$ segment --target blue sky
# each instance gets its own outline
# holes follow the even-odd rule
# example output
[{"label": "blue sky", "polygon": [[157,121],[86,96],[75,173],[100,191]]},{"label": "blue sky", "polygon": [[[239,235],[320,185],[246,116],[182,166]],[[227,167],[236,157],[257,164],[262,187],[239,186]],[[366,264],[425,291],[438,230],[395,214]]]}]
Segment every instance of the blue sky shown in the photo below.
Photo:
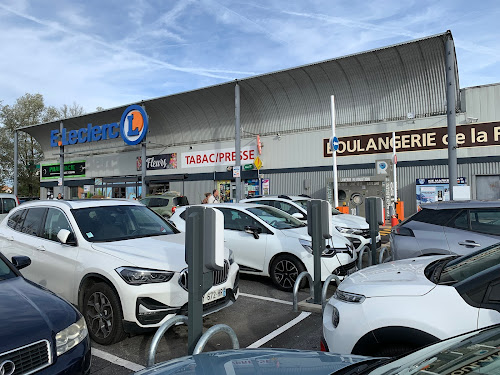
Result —
[{"label": "blue sky", "polygon": [[162,0],[110,1],[0,0],[0,42],[2,54],[0,61],[0,101],[9,105],[25,93],[42,93],[47,105],[59,106],[75,102],[91,113],[98,106],[107,108],[202,87],[360,52],[451,30],[455,39],[461,88],[500,82],[500,34],[497,29],[500,18],[500,4],[495,1],[356,1],[316,0],[304,1],[282,0],[239,1],[219,0]]}]

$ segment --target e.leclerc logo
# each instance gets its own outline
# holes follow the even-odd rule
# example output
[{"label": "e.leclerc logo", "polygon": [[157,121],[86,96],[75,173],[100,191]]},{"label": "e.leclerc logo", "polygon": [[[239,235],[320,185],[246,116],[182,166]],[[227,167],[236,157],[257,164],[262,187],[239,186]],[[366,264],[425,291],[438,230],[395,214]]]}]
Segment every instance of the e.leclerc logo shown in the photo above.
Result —
[{"label": "e.leclerc logo", "polygon": [[51,147],[55,147],[92,142],[109,139],[113,139],[121,136],[125,143],[129,145],[137,145],[142,141],[147,133],[148,127],[148,121],[147,116],[143,108],[138,105],[131,105],[123,112],[120,123],[115,123],[92,126],[92,124],[88,124],[87,127],[68,131],[64,127],[62,131],[56,130],[51,130]]}]

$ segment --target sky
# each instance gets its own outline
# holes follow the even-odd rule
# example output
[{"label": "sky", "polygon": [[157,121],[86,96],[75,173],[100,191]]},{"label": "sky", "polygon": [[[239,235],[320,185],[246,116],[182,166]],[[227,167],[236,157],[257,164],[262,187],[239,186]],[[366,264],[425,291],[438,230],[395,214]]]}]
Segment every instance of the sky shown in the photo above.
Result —
[{"label": "sky", "polygon": [[454,38],[459,72],[460,88],[500,82],[500,3],[494,0],[477,1],[449,0],[434,1],[418,0],[359,1],[317,0],[302,1],[286,0],[235,1],[225,0],[102,0],[70,1],[0,0],[0,100],[3,105],[14,104],[17,98],[27,93],[44,95],[45,104],[58,107],[75,103],[92,113],[98,107],[109,108],[289,68],[383,47],[451,30]]}]

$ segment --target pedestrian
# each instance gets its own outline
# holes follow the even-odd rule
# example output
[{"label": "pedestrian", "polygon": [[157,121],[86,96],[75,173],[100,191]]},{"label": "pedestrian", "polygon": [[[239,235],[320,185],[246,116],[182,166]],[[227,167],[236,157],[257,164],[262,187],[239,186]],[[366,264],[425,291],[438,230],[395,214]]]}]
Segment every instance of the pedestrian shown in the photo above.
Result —
[{"label": "pedestrian", "polygon": [[220,203],[219,200],[219,193],[217,189],[214,189],[212,195],[209,196],[207,202],[207,203],[212,204],[216,203]]},{"label": "pedestrian", "polygon": [[208,193],[205,193],[205,197],[202,202],[202,204],[207,204],[208,202],[209,197],[212,195],[210,192],[206,192]]},{"label": "pedestrian", "polygon": [[57,200],[62,200],[63,198],[62,194],[60,193],[58,193]]}]

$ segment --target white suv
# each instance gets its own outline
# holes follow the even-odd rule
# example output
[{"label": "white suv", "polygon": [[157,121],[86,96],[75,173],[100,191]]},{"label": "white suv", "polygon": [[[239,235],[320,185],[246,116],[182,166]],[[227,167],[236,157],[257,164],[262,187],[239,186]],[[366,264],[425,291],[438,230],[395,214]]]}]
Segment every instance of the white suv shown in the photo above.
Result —
[{"label": "white suv", "polygon": [[[124,338],[126,333],[140,332],[146,329],[156,327],[176,314],[187,314],[188,296],[184,236],[159,216],[140,203],[126,200],[84,200],[68,201],[46,200],[26,203],[14,209],[0,225],[0,251],[9,258],[18,255],[30,256],[32,263],[23,273],[26,278],[47,288],[79,307],[87,322],[91,338],[98,343],[105,345],[117,342]],[[203,297],[205,315],[230,305],[236,300],[238,293],[238,266],[226,250],[224,270],[214,273],[214,285]]]},{"label": "white suv", "polygon": [[447,338],[476,329],[500,323],[500,243],[466,256],[429,256],[386,263],[361,270],[347,278],[342,282],[325,308],[323,316],[323,334],[330,351],[343,354],[357,354],[377,356],[392,356]]},{"label": "white suv", "polygon": [[[341,213],[338,209],[332,208],[332,219],[333,229],[339,234],[343,235],[352,242],[357,253],[365,247],[369,247],[371,241],[370,238],[369,226],[365,219],[359,216]],[[302,221],[307,223],[307,202],[313,198],[306,196],[294,196],[280,195],[278,196],[260,196],[242,200],[241,203],[257,203],[275,207],[290,214]],[[381,246],[381,237],[378,233],[377,240],[377,248]]]},{"label": "white suv", "polygon": [[[297,276],[306,269],[313,277],[314,271],[311,238],[308,234],[307,226],[299,220],[278,209],[258,204],[221,204],[207,205],[221,211],[224,216],[224,235],[226,244],[234,253],[235,260],[240,266],[241,272],[265,276],[270,276],[274,284],[281,290],[292,291]],[[323,282],[332,272],[341,278],[355,271],[357,255],[353,250],[351,243],[341,235],[334,234],[331,241],[332,246],[325,249],[321,258],[321,278]],[[185,224],[186,206],[177,209],[170,219],[180,231],[185,231]]]}]

